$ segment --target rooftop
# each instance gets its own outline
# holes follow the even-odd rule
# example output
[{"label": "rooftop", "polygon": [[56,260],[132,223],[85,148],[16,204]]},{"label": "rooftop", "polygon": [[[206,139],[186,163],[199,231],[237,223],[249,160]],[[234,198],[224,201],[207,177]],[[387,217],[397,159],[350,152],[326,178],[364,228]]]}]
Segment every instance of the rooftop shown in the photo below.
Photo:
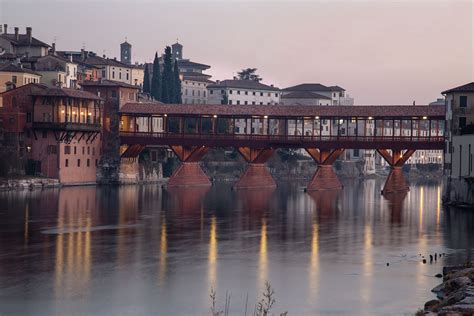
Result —
[{"label": "rooftop", "polygon": [[19,46],[35,46],[50,47],[49,45],[39,40],[34,37],[31,37],[31,44],[30,42],[28,34],[18,34],[18,39],[17,39],[15,34],[10,34],[2,33],[4,34],[0,34],[0,38],[3,38],[9,41],[13,44]]},{"label": "rooftop", "polygon": [[205,69],[209,69],[210,67],[209,65],[193,62],[188,59],[180,59],[182,60],[178,60],[178,66],[181,67],[190,67],[197,68],[205,70]]},{"label": "rooftop", "polygon": [[378,118],[401,117],[408,119],[414,117],[420,118],[425,116],[432,119],[444,119],[445,115],[445,106],[422,106],[402,105],[380,106],[314,106],[292,105],[261,105],[257,106],[243,105],[218,105],[202,104],[198,105],[194,104],[159,104],[127,103],[121,108],[120,113],[128,114],[147,115],[158,114],[194,116],[198,115],[245,116],[249,116],[253,115],[258,116],[289,117],[369,117]]},{"label": "rooftop", "polygon": [[331,98],[320,94],[308,91],[294,91],[296,92],[291,92],[287,94],[281,96],[282,99],[328,99],[330,100]]},{"label": "rooftop", "polygon": [[308,91],[312,92],[317,91],[323,92],[321,91],[344,91],[346,90],[338,86],[326,86],[319,83],[304,83],[302,84],[301,84],[283,89],[283,91]]},{"label": "rooftop", "polygon": [[224,81],[217,82],[214,84],[208,86],[208,88],[236,88],[254,90],[276,91],[280,91],[277,87],[266,85],[256,81],[250,80],[222,80]]},{"label": "rooftop", "polygon": [[86,91],[75,89],[64,88],[54,87],[47,87],[46,89],[42,90],[32,93],[32,95],[39,96],[52,96],[65,97],[85,99],[96,100],[102,100],[101,98],[94,94]]},{"label": "rooftop", "polygon": [[13,64],[8,64],[4,65],[0,65],[0,71],[3,72],[8,72],[23,73],[27,73],[39,76],[41,76],[39,73],[35,72],[30,69],[21,67]]},{"label": "rooftop", "polygon": [[473,82],[453,88],[450,89],[442,92],[442,94],[445,94],[457,92],[474,92],[474,82]]},{"label": "rooftop", "polygon": [[99,66],[106,65],[125,68],[130,68],[131,66],[121,62],[115,59],[106,58],[98,56],[92,56],[88,55],[90,56],[86,56],[85,60],[83,60],[83,62],[94,65],[101,65]]},{"label": "rooftop", "polygon": [[85,81],[81,83],[81,86],[91,86],[114,87],[118,87],[129,88],[138,89],[138,87],[133,85],[122,82],[110,80],[100,80],[98,81]]}]

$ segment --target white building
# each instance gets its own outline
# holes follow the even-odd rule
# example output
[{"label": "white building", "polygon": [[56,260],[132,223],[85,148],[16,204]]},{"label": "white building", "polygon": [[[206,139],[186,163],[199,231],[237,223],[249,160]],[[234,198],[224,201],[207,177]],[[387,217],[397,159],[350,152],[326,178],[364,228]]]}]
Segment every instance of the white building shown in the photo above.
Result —
[{"label": "white building", "polygon": [[51,86],[57,86],[67,88],[77,88],[77,78],[78,64],[73,61],[72,56],[66,58],[56,55],[54,48],[48,55],[38,58],[34,64],[34,69],[42,75],[41,83]]},{"label": "white building", "polygon": [[132,67],[119,61],[115,58],[113,59],[102,57],[88,53],[84,62],[95,66],[99,68],[98,73],[98,79],[117,81],[133,85],[132,78]]},{"label": "white building", "polygon": [[[338,86],[326,86],[319,83],[304,83],[298,85],[286,88],[282,90],[282,98],[285,98],[285,95],[293,95],[292,99],[295,102],[309,102],[308,99],[313,101],[311,102],[316,102],[316,100],[320,100],[322,96],[330,99],[323,99],[323,104],[315,104],[318,105],[326,105],[327,101],[329,100],[331,105],[354,105],[354,99],[347,95],[344,89]],[[311,96],[312,93],[315,96]],[[296,98],[297,95],[300,98]]]},{"label": "white building", "polygon": [[[216,81],[216,83],[207,86],[208,94],[208,100],[209,104],[247,105],[275,105],[280,104],[280,98],[281,94],[280,90],[272,85],[267,85],[251,80],[230,80]],[[251,127],[251,120],[239,119],[241,120],[236,120],[236,133],[250,133],[259,130],[263,127],[261,122],[255,121]]]}]

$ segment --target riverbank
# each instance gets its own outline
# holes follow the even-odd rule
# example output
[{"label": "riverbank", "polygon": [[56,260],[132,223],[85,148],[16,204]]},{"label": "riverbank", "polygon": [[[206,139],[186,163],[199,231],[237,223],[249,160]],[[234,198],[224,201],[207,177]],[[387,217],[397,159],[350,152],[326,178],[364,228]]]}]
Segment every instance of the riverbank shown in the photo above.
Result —
[{"label": "riverbank", "polygon": [[25,190],[52,188],[60,187],[59,180],[55,179],[37,177],[33,177],[23,176],[24,177],[6,178],[0,178],[0,191]]},{"label": "riverbank", "polygon": [[442,283],[431,290],[436,294],[438,299],[431,300],[425,303],[423,311],[418,312],[417,315],[438,315],[442,316],[446,315],[455,316],[474,315],[474,261],[463,265],[444,267],[443,270],[443,283]]}]

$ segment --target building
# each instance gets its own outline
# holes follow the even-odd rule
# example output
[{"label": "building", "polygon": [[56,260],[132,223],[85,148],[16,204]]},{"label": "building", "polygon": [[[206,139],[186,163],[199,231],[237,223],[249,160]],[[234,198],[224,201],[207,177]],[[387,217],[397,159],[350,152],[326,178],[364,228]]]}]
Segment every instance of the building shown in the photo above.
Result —
[{"label": "building", "polygon": [[[7,64],[3,65],[0,65],[0,93],[9,90],[31,83],[40,83],[41,78],[41,74],[35,72],[30,69],[24,68],[21,64],[17,65],[13,64]],[[1,100],[0,105],[1,107]]]},{"label": "building", "polygon": [[328,96],[308,91],[293,91],[295,92],[283,93],[281,97],[281,104],[286,105],[332,105],[332,98]]},{"label": "building", "polygon": [[145,65],[136,63],[137,64],[131,65],[131,84],[137,87],[142,91],[143,85]]},{"label": "building", "polygon": [[120,45],[120,60],[123,64],[130,65],[132,64],[132,45],[126,41],[121,44]]},{"label": "building", "polygon": [[91,93],[75,89],[67,89],[56,87],[49,87],[43,84],[31,83],[2,93],[3,106],[0,110],[0,116],[3,123],[3,131],[7,134],[8,145],[16,147],[16,157],[27,160],[27,167],[28,173],[58,179],[62,185],[96,183],[96,169],[100,158],[102,102],[100,97]]},{"label": "building", "polygon": [[280,104],[280,98],[281,94],[280,89],[272,85],[268,85],[252,80],[240,80],[234,79],[230,80],[216,81],[216,83],[207,86],[208,92],[208,100],[210,104],[249,105],[273,105]]},{"label": "building", "polygon": [[445,97],[446,107],[446,145],[444,158],[445,162],[444,170],[447,178],[447,184],[445,189],[444,200],[452,204],[465,204],[474,205],[474,81],[442,92]]},{"label": "building", "polygon": [[474,82],[472,82],[467,84],[450,89],[442,92],[446,100],[446,136],[445,165],[445,169],[448,174],[452,174],[454,169],[460,169],[453,166],[459,162],[453,160],[452,155],[457,151],[453,143],[456,137],[458,143],[465,143],[459,139],[464,134],[463,129],[467,129],[468,125],[474,125]]},{"label": "building", "polygon": [[128,84],[132,84],[132,70],[131,66],[116,60],[116,58],[112,59],[104,57],[106,56],[100,57],[90,52],[84,56],[86,57],[83,62],[98,67],[98,78],[104,80],[109,80],[116,81]]},{"label": "building", "polygon": [[32,66],[32,68],[42,76],[41,84],[42,83],[49,86],[55,86],[67,88],[77,88],[77,82],[78,64],[73,61],[73,56],[68,56],[67,58],[57,55],[53,48],[48,55],[36,59]]},{"label": "building", "polygon": [[[302,102],[300,103],[308,102],[312,103],[316,103],[322,98],[319,96],[324,96],[331,99],[331,105],[354,105],[354,99],[347,95],[344,89],[338,86],[326,86],[319,83],[304,83],[298,85],[286,88],[282,90],[282,99],[285,98],[285,95],[293,95],[292,101],[297,103]],[[327,103],[327,99],[322,99],[324,103]],[[317,95],[311,96],[310,92]],[[297,95],[301,98],[296,98]]]},{"label": "building", "polygon": [[0,34],[0,52],[3,52],[13,57],[21,56],[32,57],[39,57],[47,55],[49,47],[49,45],[43,42],[32,36],[32,28],[27,26],[25,34],[20,34],[18,26],[14,28],[14,33],[8,33],[8,25],[4,24],[3,34]]}]

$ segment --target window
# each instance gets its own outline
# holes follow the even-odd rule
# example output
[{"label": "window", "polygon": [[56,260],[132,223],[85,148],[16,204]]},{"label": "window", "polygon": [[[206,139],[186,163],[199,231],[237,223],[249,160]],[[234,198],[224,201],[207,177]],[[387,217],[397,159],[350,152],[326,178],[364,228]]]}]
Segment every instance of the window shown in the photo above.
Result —
[{"label": "window", "polygon": [[17,106],[17,101],[16,97],[12,97],[12,106],[15,107]]},{"label": "window", "polygon": [[356,157],[360,157],[360,154],[359,149],[354,149],[353,152],[353,156]]},{"label": "window", "polygon": [[256,94],[256,92],[254,90],[253,93],[254,97]]},{"label": "window", "polygon": [[271,93],[269,91],[267,95],[269,98],[271,95]]},{"label": "window", "polygon": [[17,76],[12,76],[12,82],[15,84],[17,84]]},{"label": "window", "polygon": [[151,161],[156,162],[157,160],[157,152],[155,151],[151,151]]},{"label": "window", "polygon": [[64,153],[65,155],[69,155],[71,152],[71,146],[67,145],[64,147]]},{"label": "window", "polygon": [[129,73],[127,73],[126,76],[126,80],[129,80]]},{"label": "window", "polygon": [[106,76],[106,71],[104,70],[102,70],[102,77],[105,78]]},{"label": "window", "polygon": [[237,94],[240,95],[240,90],[237,90]]},{"label": "window", "polygon": [[95,147],[92,147],[92,155],[95,156]]},{"label": "window", "polygon": [[203,91],[203,96],[206,97],[206,91]]},{"label": "window", "polygon": [[263,105],[263,102],[260,102],[260,105]]},{"label": "window", "polygon": [[32,121],[32,113],[30,112],[28,112],[26,117],[26,121],[27,123],[31,123]]},{"label": "window", "polygon": [[462,128],[466,126],[466,117],[459,117],[459,128]]},{"label": "window", "polygon": [[81,163],[80,159],[77,159],[77,167],[80,167],[80,163]]},{"label": "window", "polygon": [[68,167],[69,165],[69,160],[67,159],[65,159],[65,167]]},{"label": "window", "polygon": [[90,155],[90,146],[87,146],[87,154]]},{"label": "window", "polygon": [[210,90],[209,93],[212,94],[213,94],[213,90]]},{"label": "window", "polygon": [[275,97],[278,97],[278,93],[275,93]]},{"label": "window", "polygon": [[74,155],[78,154],[77,153],[77,148],[78,147],[74,146]]},{"label": "window", "polygon": [[244,104],[247,105],[248,105],[248,101],[244,101]]},{"label": "window", "polygon": [[112,90],[111,92],[111,96],[112,98],[116,98],[117,96],[117,91],[116,90]]},{"label": "window", "polygon": [[119,80],[121,80],[122,79],[121,72],[119,72]]},{"label": "window", "polygon": [[85,146],[83,146],[82,149],[82,153],[84,156],[85,152]]},{"label": "window", "polygon": [[467,107],[467,96],[460,96],[459,106],[465,108],[463,107]]},{"label": "window", "polygon": [[231,90],[229,90],[229,94],[233,94],[233,91]]},{"label": "window", "polygon": [[42,138],[47,138],[47,131],[42,131]]},{"label": "window", "polygon": [[86,161],[87,167],[90,167],[90,159],[87,159],[87,163]]},{"label": "window", "polygon": [[98,159],[95,159],[95,165],[97,168],[98,164]]},{"label": "window", "polygon": [[57,146],[55,145],[48,145],[47,148],[47,153],[48,155],[52,154],[56,155],[54,154],[57,154]]},{"label": "window", "polygon": [[231,101],[230,99],[228,104],[231,105],[232,105],[232,99]]},{"label": "window", "polygon": [[236,103],[238,105],[240,105],[240,100],[237,100]]},{"label": "window", "polygon": [[263,92],[260,92],[260,96],[263,96]]},{"label": "window", "polygon": [[115,77],[115,72],[113,70],[112,75],[113,80]]},{"label": "window", "polygon": [[225,91],[223,90],[221,90],[221,94],[224,95],[225,93]]},{"label": "window", "polygon": [[248,91],[245,91],[245,95],[248,95]]},{"label": "window", "polygon": [[255,105],[256,104],[254,100],[252,103],[252,105]]}]

